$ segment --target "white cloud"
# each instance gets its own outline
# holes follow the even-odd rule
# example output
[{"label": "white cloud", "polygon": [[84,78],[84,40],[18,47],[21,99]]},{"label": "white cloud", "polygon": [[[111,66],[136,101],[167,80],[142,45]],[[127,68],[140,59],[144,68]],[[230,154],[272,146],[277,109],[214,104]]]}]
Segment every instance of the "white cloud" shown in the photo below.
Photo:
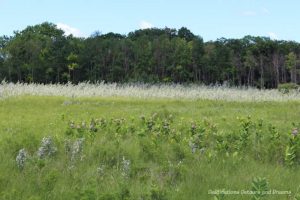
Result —
[{"label": "white cloud", "polygon": [[75,28],[63,23],[57,23],[56,25],[58,26],[56,27],[64,31],[65,33],[65,35],[71,35],[71,34],[76,37],[81,37],[83,36],[79,29]]},{"label": "white cloud", "polygon": [[272,32],[269,32],[268,34],[270,38],[270,39],[274,40],[278,40],[279,39],[276,33]]},{"label": "white cloud", "polygon": [[142,20],[139,24],[139,28],[142,29],[148,29],[153,27],[153,25],[152,24],[148,22],[143,20],[143,22]]},{"label": "white cloud", "polygon": [[247,16],[255,16],[258,14],[254,11],[248,10],[249,11],[244,11],[243,10],[242,15]]}]

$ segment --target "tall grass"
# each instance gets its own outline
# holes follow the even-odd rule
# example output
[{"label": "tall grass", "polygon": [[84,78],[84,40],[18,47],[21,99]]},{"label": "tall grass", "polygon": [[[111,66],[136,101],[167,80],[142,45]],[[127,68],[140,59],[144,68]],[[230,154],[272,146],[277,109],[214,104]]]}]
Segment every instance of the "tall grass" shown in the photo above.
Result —
[{"label": "tall grass", "polygon": [[220,85],[218,86],[209,86],[190,84],[192,85],[168,84],[128,84],[106,83],[100,82],[95,84],[87,83],[80,83],[76,85],[70,83],[66,84],[44,84],[10,83],[2,82],[0,85],[0,98],[5,98],[15,96],[29,95],[40,96],[55,96],[78,97],[111,97],[115,96],[122,97],[131,97],[145,99],[165,98],[176,99],[185,99],[196,100],[200,99],[234,101],[245,102],[250,102],[273,101],[277,102],[294,101],[300,100],[300,92],[296,90],[287,94],[284,94],[275,89],[267,90],[263,90],[247,87],[229,87]]}]

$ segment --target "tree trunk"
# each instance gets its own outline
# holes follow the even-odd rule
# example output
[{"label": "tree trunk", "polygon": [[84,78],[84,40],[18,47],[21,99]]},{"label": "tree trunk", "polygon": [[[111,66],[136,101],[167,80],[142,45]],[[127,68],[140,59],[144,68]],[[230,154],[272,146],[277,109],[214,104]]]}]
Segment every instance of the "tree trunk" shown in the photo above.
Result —
[{"label": "tree trunk", "polygon": [[19,66],[18,69],[18,81],[21,82],[21,70]]},{"label": "tree trunk", "polygon": [[291,80],[293,83],[297,83],[297,78],[296,75],[297,77],[296,70],[296,66],[294,66],[291,70]]},{"label": "tree trunk", "polygon": [[9,80],[9,82],[11,82],[11,66],[9,64],[8,68]]},{"label": "tree trunk", "polygon": [[279,64],[278,55],[276,52],[273,56],[273,60],[272,58],[274,70],[276,78],[275,81],[275,87],[278,87],[279,83]]},{"label": "tree trunk", "polygon": [[248,71],[247,78],[247,86],[251,85],[250,84],[251,70],[251,66]]},{"label": "tree trunk", "polygon": [[57,64],[56,77],[56,81],[58,84],[60,80],[59,79],[59,66]]},{"label": "tree trunk", "polygon": [[264,74],[263,63],[263,59],[261,55],[260,57],[260,88],[263,89],[264,87]]},{"label": "tree trunk", "polygon": [[33,69],[33,65],[31,68],[31,76],[32,80],[30,81],[34,82],[34,76]]}]

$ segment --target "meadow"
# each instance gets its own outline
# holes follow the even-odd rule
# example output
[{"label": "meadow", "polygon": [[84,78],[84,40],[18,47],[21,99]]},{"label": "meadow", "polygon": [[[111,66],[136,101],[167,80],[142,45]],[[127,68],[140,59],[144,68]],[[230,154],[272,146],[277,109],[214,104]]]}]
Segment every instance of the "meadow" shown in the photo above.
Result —
[{"label": "meadow", "polygon": [[101,200],[124,199],[150,200],[177,199],[212,199],[216,200],[225,199],[300,199],[300,104],[298,92],[283,94],[275,90],[264,91],[250,88],[238,88],[168,85],[155,86],[143,85],[138,86],[106,84],[57,85],[15,84],[1,83],[0,91],[0,199],[97,199]]}]

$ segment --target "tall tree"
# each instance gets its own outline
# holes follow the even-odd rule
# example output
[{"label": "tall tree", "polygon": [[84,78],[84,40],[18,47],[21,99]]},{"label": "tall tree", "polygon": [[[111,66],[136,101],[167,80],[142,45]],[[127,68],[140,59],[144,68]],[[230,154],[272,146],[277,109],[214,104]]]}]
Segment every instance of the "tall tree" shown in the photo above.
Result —
[{"label": "tall tree", "polygon": [[300,55],[300,44],[296,42],[272,40],[267,37],[260,37],[246,36],[241,39],[231,39],[221,38],[215,41],[203,42],[202,38],[193,34],[189,29],[183,27],[178,30],[170,28],[153,28],[133,31],[126,35],[115,33],[102,34],[98,32],[86,38],[77,38],[72,36],[66,36],[63,31],[57,28],[55,24],[46,22],[33,26],[28,26],[24,30],[15,32],[12,37],[0,37],[0,78],[15,82],[64,83],[68,81],[75,83],[85,81],[130,82],[134,81],[143,82],[171,82],[188,83],[192,82],[212,84],[228,82],[233,85],[248,85],[263,88],[273,88],[290,80],[297,84],[298,75],[297,68],[299,64],[298,59]]},{"label": "tall tree", "polygon": [[297,62],[298,62],[296,54],[294,52],[290,52],[286,57],[286,65],[290,72],[291,78],[291,82],[296,83],[297,83],[297,79],[296,70]]}]

